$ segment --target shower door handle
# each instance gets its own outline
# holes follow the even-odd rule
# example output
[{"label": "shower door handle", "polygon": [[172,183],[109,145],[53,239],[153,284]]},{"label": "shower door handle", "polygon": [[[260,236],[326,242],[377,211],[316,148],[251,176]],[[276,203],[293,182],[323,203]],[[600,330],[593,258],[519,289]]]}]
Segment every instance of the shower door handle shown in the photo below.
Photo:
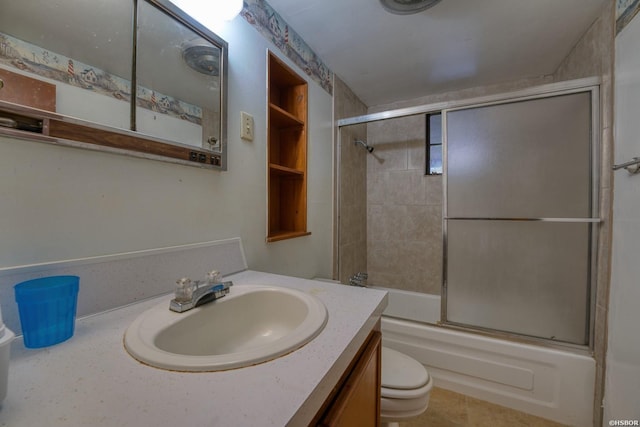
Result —
[{"label": "shower door handle", "polygon": [[473,220],[496,221],[515,221],[534,222],[577,223],[598,223],[602,222],[602,218],[513,218],[491,217],[444,217],[445,220]]}]

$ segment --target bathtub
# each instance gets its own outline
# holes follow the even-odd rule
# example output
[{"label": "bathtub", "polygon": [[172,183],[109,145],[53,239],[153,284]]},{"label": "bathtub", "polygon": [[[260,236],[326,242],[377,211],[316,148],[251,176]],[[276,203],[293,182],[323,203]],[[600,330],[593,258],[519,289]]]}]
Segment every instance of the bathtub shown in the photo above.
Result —
[{"label": "bathtub", "polygon": [[452,329],[435,325],[440,320],[440,297],[432,295],[375,287],[389,291],[389,304],[382,318],[383,344],[409,355],[424,364],[433,378],[436,386],[569,425],[583,427],[592,425],[595,376],[595,360],[586,352],[553,348],[499,339]]}]

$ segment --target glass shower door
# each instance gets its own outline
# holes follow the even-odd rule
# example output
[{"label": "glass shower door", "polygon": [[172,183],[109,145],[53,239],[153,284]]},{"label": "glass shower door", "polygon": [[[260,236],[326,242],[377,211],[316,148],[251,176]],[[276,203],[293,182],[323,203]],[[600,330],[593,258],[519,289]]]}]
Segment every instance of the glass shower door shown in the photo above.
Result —
[{"label": "glass shower door", "polygon": [[595,218],[593,167],[593,91],[574,93],[445,111],[445,198],[445,265],[443,323],[588,346],[591,302],[591,264]]}]

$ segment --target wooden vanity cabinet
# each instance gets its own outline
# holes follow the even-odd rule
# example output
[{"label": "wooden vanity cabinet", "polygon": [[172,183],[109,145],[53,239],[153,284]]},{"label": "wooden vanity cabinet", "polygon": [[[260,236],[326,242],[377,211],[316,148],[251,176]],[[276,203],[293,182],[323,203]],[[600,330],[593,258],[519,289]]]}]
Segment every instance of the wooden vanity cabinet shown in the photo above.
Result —
[{"label": "wooden vanity cabinet", "polygon": [[334,391],[325,410],[316,425],[324,427],[372,427],[380,425],[381,358],[381,332],[373,331],[343,378]]}]

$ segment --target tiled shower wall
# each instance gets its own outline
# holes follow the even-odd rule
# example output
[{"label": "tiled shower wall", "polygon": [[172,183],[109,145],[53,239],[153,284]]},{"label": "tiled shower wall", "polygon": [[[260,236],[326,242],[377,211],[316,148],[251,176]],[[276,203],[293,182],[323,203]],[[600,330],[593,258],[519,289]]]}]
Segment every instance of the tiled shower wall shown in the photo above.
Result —
[{"label": "tiled shower wall", "polygon": [[367,141],[376,148],[371,155],[362,150],[367,159],[367,249],[369,284],[439,295],[442,278],[442,176],[425,176],[425,135],[426,123],[424,114],[387,120],[368,124]]},{"label": "tiled shower wall", "polygon": [[[342,127],[340,138],[340,146],[334,151],[339,157],[335,164],[339,164],[338,172],[338,178],[335,182],[338,187],[336,194],[339,194],[339,209],[335,213],[338,226],[336,231],[334,251],[337,255],[338,261],[334,263],[334,272],[333,276],[343,283],[347,283],[350,276],[357,272],[367,270],[367,221],[366,209],[367,191],[366,176],[367,172],[366,151],[360,147],[355,145],[353,141],[357,139],[366,140],[366,124]],[[358,116],[366,114],[367,108],[337,76],[334,80],[334,109],[335,119]]]}]

